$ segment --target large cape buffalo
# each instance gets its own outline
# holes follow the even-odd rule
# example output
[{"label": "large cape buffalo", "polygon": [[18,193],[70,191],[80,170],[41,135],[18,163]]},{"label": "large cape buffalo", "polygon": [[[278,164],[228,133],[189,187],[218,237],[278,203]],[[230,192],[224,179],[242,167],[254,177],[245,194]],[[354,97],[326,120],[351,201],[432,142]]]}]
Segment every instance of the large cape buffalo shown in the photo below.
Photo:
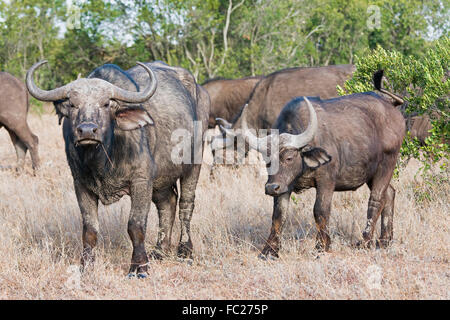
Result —
[{"label": "large cape buffalo", "polygon": [[[38,88],[33,81],[33,73],[44,61],[34,65],[27,73],[27,85],[30,92],[37,99],[54,102],[57,113],[64,117],[63,130],[68,162],[72,172],[75,190],[83,220],[83,252],[81,260],[83,267],[94,259],[93,249],[97,242],[98,226],[98,199],[105,205],[118,201],[124,195],[131,196],[131,210],[128,223],[128,231],[133,247],[129,276],[146,277],[148,258],[144,245],[148,213],[152,200],[158,209],[159,229],[154,257],[160,258],[168,254],[178,198],[177,181],[180,180],[179,216],[181,223],[181,234],[177,252],[179,257],[188,258],[192,257],[192,244],[190,230],[190,223],[194,206],[195,193],[201,162],[175,163],[171,154],[174,146],[172,135],[175,130],[183,130],[189,137],[190,147],[194,144],[195,132],[199,120],[203,129],[199,132],[201,145],[202,130],[206,129],[209,110],[209,96],[196,82],[189,72],[181,68],[170,67],[161,62],[141,64],[125,71],[115,66],[108,65],[96,70],[85,79],[79,79],[59,88],[47,91]],[[202,147],[190,149],[189,158],[201,156]]]},{"label": "large cape buffalo", "polygon": [[[400,111],[394,107],[404,102],[401,98],[381,88],[382,70],[374,75],[375,88],[390,97],[385,97],[372,92],[361,93],[325,100],[315,97],[309,99],[300,97],[294,99],[285,106],[274,125],[281,135],[273,134],[259,138],[251,133],[245,120],[249,112],[245,109],[242,116],[243,134],[252,148],[269,155],[271,162],[280,160],[278,172],[269,175],[265,188],[267,194],[274,197],[274,206],[271,232],[266,245],[262,252],[263,257],[270,255],[277,257],[280,246],[280,240],[282,229],[288,210],[291,192],[299,192],[304,189],[316,188],[316,201],[314,207],[314,216],[318,230],[316,247],[328,251],[330,246],[330,239],[327,229],[330,214],[333,192],[355,190],[366,183],[370,189],[366,227],[363,233],[364,245],[370,244],[378,217],[381,213],[381,234],[379,244],[385,246],[392,240],[395,190],[390,183],[405,132],[405,121]],[[279,153],[269,149],[275,140]]]},{"label": "large cape buffalo", "polygon": [[211,109],[209,119],[209,128],[214,128],[217,123],[216,118],[219,118],[231,121],[235,119],[244,105],[248,100],[257,83],[264,77],[262,76],[255,76],[253,77],[247,77],[240,79],[211,79],[202,84],[210,96],[211,102]]},{"label": "large cape buffalo", "polygon": [[17,159],[17,169],[19,170],[23,168],[25,156],[28,149],[30,149],[33,169],[38,169],[40,162],[38,152],[38,137],[32,133],[27,123],[27,115],[29,107],[28,94],[25,85],[19,80],[13,76],[5,72],[0,72],[0,101],[0,128],[4,126],[7,130],[9,134],[16,151]]}]

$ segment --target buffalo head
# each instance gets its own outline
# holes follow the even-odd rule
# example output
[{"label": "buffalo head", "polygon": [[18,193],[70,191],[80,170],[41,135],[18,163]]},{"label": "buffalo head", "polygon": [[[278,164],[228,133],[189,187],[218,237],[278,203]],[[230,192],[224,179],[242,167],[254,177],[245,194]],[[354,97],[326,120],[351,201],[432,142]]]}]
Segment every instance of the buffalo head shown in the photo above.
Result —
[{"label": "buffalo head", "polygon": [[148,100],[155,92],[157,85],[157,81],[154,73],[149,67],[141,63],[136,63],[147,71],[150,77],[149,86],[142,92],[134,92],[125,90],[101,79],[89,79],[84,78],[78,79],[64,86],[48,91],[38,88],[34,82],[33,75],[36,69],[48,61],[41,61],[30,68],[26,76],[26,84],[31,95],[39,100],[53,102],[59,117],[66,117],[70,122],[75,144],[80,146],[91,145],[96,145],[103,142],[114,131],[110,129],[115,123],[121,130],[133,130],[153,123],[152,118],[140,104]]},{"label": "buffalo head", "polygon": [[[251,148],[267,155],[269,159],[268,164],[273,161],[280,161],[277,172],[269,175],[265,188],[266,194],[274,196],[278,196],[292,190],[292,185],[294,181],[308,170],[314,170],[331,161],[331,157],[324,149],[308,145],[313,139],[318,129],[318,122],[316,112],[308,99],[304,97],[307,106],[309,111],[309,123],[307,129],[303,132],[299,134],[295,134],[283,133],[279,135],[272,134],[260,139],[248,130],[246,119],[246,110],[243,110],[242,120],[243,134]],[[270,147],[278,146],[279,153],[271,152]]]}]

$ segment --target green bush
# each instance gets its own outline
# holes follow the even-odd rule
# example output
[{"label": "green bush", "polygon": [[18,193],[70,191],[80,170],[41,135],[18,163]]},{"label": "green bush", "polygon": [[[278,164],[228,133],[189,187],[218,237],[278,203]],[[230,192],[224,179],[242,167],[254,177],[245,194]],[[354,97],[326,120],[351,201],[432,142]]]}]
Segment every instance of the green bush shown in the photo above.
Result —
[{"label": "green bush", "polygon": [[423,164],[423,169],[429,169],[432,164],[444,159],[441,164],[441,169],[446,169],[448,165],[450,135],[449,112],[450,83],[449,79],[450,41],[449,37],[443,37],[434,43],[421,58],[406,56],[396,51],[388,51],[379,46],[375,49],[368,51],[364,54],[356,57],[356,65],[357,69],[352,78],[345,83],[344,88],[337,87],[340,95],[374,90],[372,80],[373,73],[378,70],[383,69],[387,82],[383,85],[390,91],[400,95],[406,100],[405,105],[401,107],[403,113],[406,118],[413,115],[427,115],[431,118],[432,127],[430,135],[422,146],[416,138],[413,139],[407,132],[401,151],[401,158],[403,162],[411,157],[419,159]]}]

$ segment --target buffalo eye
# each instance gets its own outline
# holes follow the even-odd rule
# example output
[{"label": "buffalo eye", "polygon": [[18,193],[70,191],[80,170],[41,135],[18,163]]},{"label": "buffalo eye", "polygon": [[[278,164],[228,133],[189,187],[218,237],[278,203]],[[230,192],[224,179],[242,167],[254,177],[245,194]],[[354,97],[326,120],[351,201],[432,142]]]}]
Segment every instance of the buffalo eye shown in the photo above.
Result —
[{"label": "buffalo eye", "polygon": [[296,153],[288,151],[289,152],[284,153],[283,157],[283,161],[287,163],[291,163],[293,160],[296,154]]},{"label": "buffalo eye", "polygon": [[289,164],[291,164],[293,161],[294,157],[291,155],[287,156],[284,160],[284,163]]},{"label": "buffalo eye", "polygon": [[67,104],[69,108],[73,108],[78,109],[78,107],[70,102],[69,100],[67,103]]}]

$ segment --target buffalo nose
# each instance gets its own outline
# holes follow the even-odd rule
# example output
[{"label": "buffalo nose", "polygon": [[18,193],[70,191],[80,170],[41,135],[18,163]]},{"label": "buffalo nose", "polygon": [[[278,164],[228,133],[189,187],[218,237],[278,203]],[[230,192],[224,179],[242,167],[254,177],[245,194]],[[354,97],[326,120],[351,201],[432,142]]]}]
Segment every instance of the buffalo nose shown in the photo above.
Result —
[{"label": "buffalo nose", "polygon": [[98,127],[96,124],[92,123],[83,123],[77,126],[77,131],[81,139],[82,138],[91,138],[95,137],[95,135],[98,129]]},{"label": "buffalo nose", "polygon": [[278,194],[279,190],[280,190],[280,186],[278,184],[274,183],[267,183],[265,189],[266,194],[270,195],[274,195]]}]

